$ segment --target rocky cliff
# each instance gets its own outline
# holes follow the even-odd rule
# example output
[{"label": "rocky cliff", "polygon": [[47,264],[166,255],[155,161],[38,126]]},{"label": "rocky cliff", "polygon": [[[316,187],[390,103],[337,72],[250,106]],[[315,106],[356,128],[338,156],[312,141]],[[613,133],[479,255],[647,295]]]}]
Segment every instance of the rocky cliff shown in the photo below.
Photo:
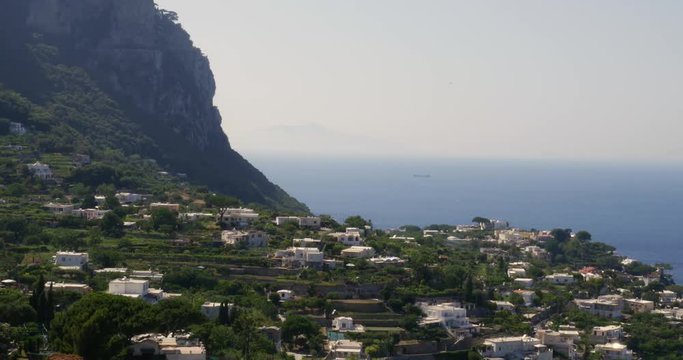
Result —
[{"label": "rocky cliff", "polygon": [[159,10],[151,0],[31,0],[26,22],[29,28],[61,40],[68,46],[70,51],[82,57],[78,61],[107,88],[145,112],[151,114],[174,132],[180,134],[198,148],[204,150],[209,147],[210,133],[222,133],[220,113],[213,105],[215,85],[208,59],[194,46],[189,36],[176,21],[173,13]]},{"label": "rocky cliff", "polygon": [[[40,61],[39,67],[44,69],[47,65],[77,67],[84,70],[100,90],[106,93],[121,109],[125,118],[140,129],[141,135],[152,139],[153,145],[141,150],[172,170],[187,173],[192,180],[207,185],[216,190],[237,196],[248,202],[256,202],[279,207],[305,211],[305,206],[297,202],[272,183],[231,148],[227,136],[222,132],[220,112],[213,104],[215,84],[207,57],[193,45],[189,35],[179,24],[175,13],[159,9],[152,0],[0,0],[3,10],[0,16],[0,27],[4,34],[4,51],[12,53],[23,48],[15,43],[23,41],[32,49],[40,49],[40,55],[31,54]],[[12,85],[35,99],[47,99],[44,79],[39,79],[31,86],[29,81],[18,80],[17,72],[25,71],[25,79],[34,78],[36,69],[25,68],[17,63],[16,69],[0,71],[0,83]],[[46,47],[58,49],[58,55],[44,56]]]}]

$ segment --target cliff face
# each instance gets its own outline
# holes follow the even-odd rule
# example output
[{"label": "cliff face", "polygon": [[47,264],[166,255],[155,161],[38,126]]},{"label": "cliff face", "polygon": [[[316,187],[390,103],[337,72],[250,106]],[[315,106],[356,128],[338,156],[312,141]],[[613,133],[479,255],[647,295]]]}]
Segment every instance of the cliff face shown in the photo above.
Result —
[{"label": "cliff face", "polygon": [[[76,60],[99,79],[103,86],[131,102],[139,109],[151,115],[202,150],[209,148],[210,133],[222,133],[220,113],[213,105],[215,84],[208,60],[193,44],[188,34],[175,22],[173,14],[157,9],[152,0],[44,0],[31,0],[26,22],[29,27],[67,42],[73,52],[81,58]],[[225,145],[229,147],[226,137]]]},{"label": "cliff face", "polygon": [[[38,50],[29,56],[15,55],[12,71],[0,69],[0,83],[10,84],[36,101],[49,101],[50,96],[54,96],[54,88],[64,86],[63,81],[58,84],[50,83],[50,76],[38,74],[37,69],[82,69],[98,88],[119,105],[131,128],[140,128],[140,136],[152,140],[152,145],[145,148],[140,155],[154,158],[161,164],[175,171],[185,173],[196,183],[208,185],[212,189],[236,196],[247,202],[256,202],[279,208],[307,211],[306,207],[292,198],[275,185],[231,148],[228,140],[221,128],[221,116],[213,101],[216,87],[208,59],[193,44],[188,34],[179,24],[175,13],[158,9],[152,0],[0,0],[3,11],[0,15],[0,44],[8,54],[22,53],[25,47]],[[38,59],[38,65],[33,68],[22,65]]]}]

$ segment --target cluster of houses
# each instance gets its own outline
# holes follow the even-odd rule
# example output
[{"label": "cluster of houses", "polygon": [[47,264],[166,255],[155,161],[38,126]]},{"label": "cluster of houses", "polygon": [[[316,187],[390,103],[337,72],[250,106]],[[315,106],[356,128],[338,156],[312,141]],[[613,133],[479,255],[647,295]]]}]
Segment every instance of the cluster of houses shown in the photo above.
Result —
[{"label": "cluster of houses", "polygon": [[[537,309],[537,295],[533,288],[539,282],[560,286],[571,286],[582,280],[598,279],[602,277],[601,270],[594,267],[585,267],[574,272],[567,270],[537,277],[532,276],[531,259],[548,260],[548,251],[537,245],[553,237],[548,231],[533,232],[510,228],[508,222],[496,220],[474,226],[457,226],[455,232],[494,230],[494,238],[486,239],[492,246],[482,247],[479,251],[489,259],[509,258],[504,248],[509,245],[518,246],[526,261],[509,262],[506,271],[509,281],[503,295],[513,295],[521,299],[521,303],[514,304],[509,301],[491,301],[495,311],[515,311],[520,306]],[[338,258],[326,258],[322,239],[306,238],[292,239],[292,246],[276,250],[270,256],[276,266],[291,269],[332,269],[345,266],[343,260],[364,259],[377,266],[403,265],[406,261],[397,257],[377,256],[376,250],[365,243],[367,229],[348,227],[342,232],[324,231],[320,234],[344,246]],[[570,359],[579,359],[576,344],[581,340],[581,332],[570,326],[551,327],[546,326],[535,329],[535,336],[511,336],[485,338],[480,353],[487,359],[516,359],[549,360],[557,356]],[[268,233],[250,227],[260,216],[255,210],[246,208],[221,209],[221,215],[206,213],[182,213],[180,204],[156,202],[149,204],[149,209],[163,208],[177,212],[182,219],[189,221],[220,216],[231,230],[222,230],[215,240],[218,245],[253,248],[269,246],[270,238]],[[651,312],[661,313],[671,319],[683,320],[683,310],[671,307],[681,301],[673,291],[664,290],[657,294],[658,302],[629,297],[619,294],[609,294],[590,299],[574,299],[573,304],[576,309],[607,319],[619,320],[628,312],[638,313]],[[416,303],[423,313],[419,326],[444,328],[454,339],[468,338],[481,333],[481,325],[470,322],[469,309],[466,305],[452,300],[440,302],[426,301]],[[202,345],[183,334],[144,334],[132,339],[131,356],[164,355],[168,358],[183,360],[206,359],[206,352]],[[109,282],[109,294],[138,298],[153,303],[181,295],[150,287],[150,281],[159,280],[163,275],[148,271],[129,271],[125,269],[98,269],[103,272],[120,273],[120,277]],[[333,319],[327,334],[337,334],[329,337],[326,347],[329,359],[367,358],[362,342],[347,339],[342,335],[349,332],[361,332],[365,329],[348,316],[338,316]],[[632,359],[636,356],[623,343],[624,333],[620,324],[593,328],[588,336],[595,352],[600,353],[604,359]],[[81,270],[88,262],[88,253],[58,252],[54,258],[55,265],[64,270]],[[274,221],[275,226],[297,225],[302,228],[321,230],[321,218],[313,216],[277,216]],[[75,209],[73,205],[47,204],[45,208],[56,214],[83,216],[88,219],[101,218],[107,210],[89,209]],[[115,197],[123,204],[138,204],[150,200],[148,195],[119,192]],[[84,284],[47,283],[52,289],[85,292],[93,291]],[[463,244],[472,240],[446,234],[438,230],[425,230],[423,236],[430,237],[442,235],[452,244]],[[201,306],[202,313],[211,319],[217,319],[222,303],[206,303]],[[276,292],[281,302],[292,301],[296,296],[292,290],[281,289]],[[416,242],[414,238],[395,234],[390,239],[408,243]],[[263,328],[264,332],[277,339],[278,328]],[[401,351],[407,351],[413,345],[402,342]],[[645,277],[653,281],[655,277]]]}]

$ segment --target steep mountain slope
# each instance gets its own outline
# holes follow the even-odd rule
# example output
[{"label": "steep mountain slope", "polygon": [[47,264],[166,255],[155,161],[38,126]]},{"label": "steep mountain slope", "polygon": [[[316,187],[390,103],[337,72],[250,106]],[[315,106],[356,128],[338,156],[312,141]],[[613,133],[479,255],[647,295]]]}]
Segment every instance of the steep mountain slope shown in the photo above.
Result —
[{"label": "steep mountain slope", "polygon": [[121,149],[125,155],[137,154],[154,159],[162,166],[175,172],[186,173],[190,181],[239,198],[246,202],[255,202],[287,210],[307,211],[306,207],[285,193],[232,149],[220,126],[222,118],[213,103],[215,84],[208,60],[192,43],[189,36],[177,22],[176,14],[158,9],[152,0],[0,0],[0,84],[20,94],[41,107],[42,115],[18,120],[23,121],[31,128],[52,135],[55,143],[66,140],[63,146],[73,147],[73,151],[95,155],[103,149]]}]

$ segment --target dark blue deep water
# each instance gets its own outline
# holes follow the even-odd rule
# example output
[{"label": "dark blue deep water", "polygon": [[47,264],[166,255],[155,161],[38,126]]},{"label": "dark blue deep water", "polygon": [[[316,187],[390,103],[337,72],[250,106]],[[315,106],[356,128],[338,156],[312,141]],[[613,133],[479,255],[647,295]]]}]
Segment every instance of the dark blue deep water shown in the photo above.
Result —
[{"label": "dark blue deep water", "polygon": [[[355,160],[295,158],[297,157],[251,157],[252,162],[272,180],[298,199],[306,203],[314,213],[331,215],[338,219],[357,214],[370,219],[377,228],[389,228],[407,224],[423,226],[438,223],[452,224],[467,223],[476,215],[506,220],[516,227],[544,229],[558,227],[590,231],[594,239],[616,246],[619,253],[649,263],[665,262],[674,266],[674,275],[680,284],[683,278],[683,168],[663,165],[510,161],[365,159]],[[413,174],[430,174],[430,178],[414,177]]]}]

